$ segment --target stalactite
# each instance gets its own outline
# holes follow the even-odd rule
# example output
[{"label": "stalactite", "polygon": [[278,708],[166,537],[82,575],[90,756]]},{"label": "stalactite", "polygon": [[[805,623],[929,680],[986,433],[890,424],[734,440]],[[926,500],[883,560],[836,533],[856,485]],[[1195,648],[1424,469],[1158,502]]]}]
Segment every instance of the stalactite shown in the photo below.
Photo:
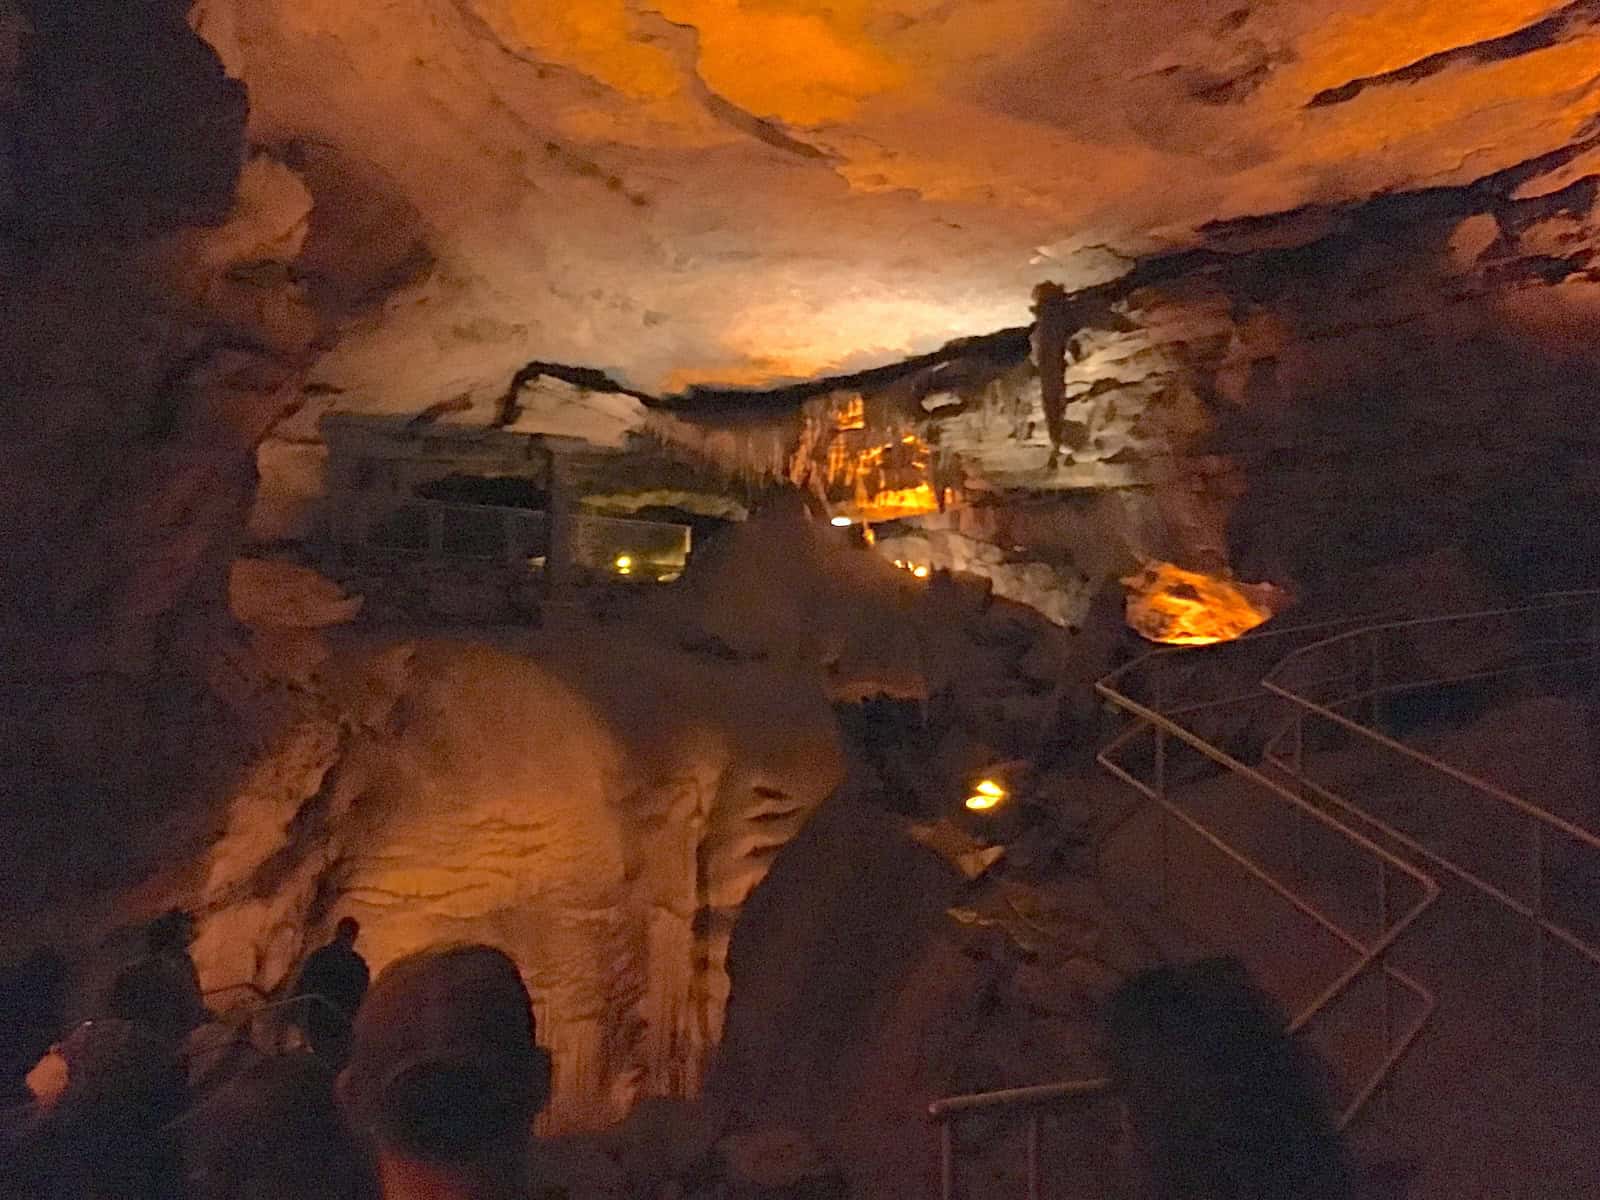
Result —
[{"label": "stalactite", "polygon": [[1041,283],[1034,290],[1034,310],[1036,321],[1032,340],[1034,360],[1040,375],[1042,402],[1051,444],[1050,469],[1056,468],[1064,438],[1065,376],[1069,307],[1067,296],[1059,284]]}]

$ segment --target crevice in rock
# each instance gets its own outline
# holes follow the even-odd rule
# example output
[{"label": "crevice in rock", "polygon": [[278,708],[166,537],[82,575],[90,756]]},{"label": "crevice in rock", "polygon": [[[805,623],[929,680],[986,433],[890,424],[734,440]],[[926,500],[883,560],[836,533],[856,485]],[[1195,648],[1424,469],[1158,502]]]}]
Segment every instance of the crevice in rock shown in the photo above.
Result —
[{"label": "crevice in rock", "polygon": [[711,88],[700,73],[698,67],[700,32],[693,24],[673,21],[657,11],[642,10],[637,12],[641,22],[656,25],[677,58],[690,88],[707,112],[718,121],[777,150],[813,161],[832,162],[836,157],[789,134],[776,122],[759,116],[735,104]]},{"label": "crevice in rock", "polygon": [[746,134],[765,144],[781,151],[814,161],[834,161],[833,155],[786,133],[774,122],[757,116],[731,102],[705,85],[696,74],[693,78],[698,81],[701,99],[707,110],[721,122]]},{"label": "crevice in rock", "polygon": [[1306,103],[1307,108],[1323,107],[1351,101],[1370,87],[1414,83],[1457,65],[1480,65],[1514,58],[1553,47],[1600,24],[1600,0],[1575,0],[1564,8],[1541,20],[1504,35],[1435,53],[1398,69],[1352,80],[1342,85],[1319,92]]},{"label": "crevice in rock", "polygon": [[601,369],[536,360],[532,360],[514,372],[498,404],[498,412],[494,423],[498,428],[514,424],[521,412],[518,399],[522,389],[542,376],[558,380],[589,392],[629,396],[648,406],[660,403],[655,396],[623,386]]},{"label": "crevice in rock", "polygon": [[621,177],[607,170],[595,162],[576,153],[556,141],[546,141],[543,146],[547,156],[569,171],[578,176],[599,181],[607,190],[623,196],[635,207],[648,207],[652,202],[649,196],[629,189]]}]

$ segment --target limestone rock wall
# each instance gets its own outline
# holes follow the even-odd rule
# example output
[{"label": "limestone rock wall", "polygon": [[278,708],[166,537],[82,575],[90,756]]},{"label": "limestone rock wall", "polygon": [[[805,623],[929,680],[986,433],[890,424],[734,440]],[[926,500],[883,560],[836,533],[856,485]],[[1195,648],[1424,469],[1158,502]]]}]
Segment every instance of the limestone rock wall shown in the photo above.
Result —
[{"label": "limestone rock wall", "polygon": [[1589,336],[1600,308],[1600,221],[1593,150],[1579,146],[1483,179],[1472,185],[1215,226],[1208,251],[1149,259],[1123,279],[1073,297],[1075,330],[1066,355],[1064,444],[1054,463],[1037,380],[1024,371],[996,380],[979,394],[932,397],[929,438],[961,461],[973,495],[992,489],[1001,508],[1075,492],[1138,497],[1123,542],[1192,569],[1271,581],[1307,594],[1334,595],[1341,579],[1383,561],[1456,545],[1521,592],[1587,579],[1594,550],[1596,444],[1590,407],[1600,378],[1600,359]]},{"label": "limestone rock wall", "polygon": [[253,446],[298,399],[300,376],[319,327],[289,269],[305,238],[309,198],[293,172],[245,142],[246,94],[172,4],[19,2],[0,7],[0,117],[10,131],[0,157],[0,465],[7,482],[0,504],[6,559],[0,591],[0,834],[14,852],[6,900],[19,916],[47,903],[73,880],[130,881],[150,862],[122,833],[159,824],[168,813],[221,787],[248,736],[212,683],[219,657],[236,644],[223,607],[227,565],[254,486]]},{"label": "limestone rock wall", "polygon": [[505,946],[524,967],[557,1072],[551,1128],[594,1128],[621,1118],[642,1096],[693,1094],[722,1027],[727,937],[741,905],[775,855],[832,787],[840,770],[832,717],[816,680],[759,664],[739,664],[668,650],[626,628],[578,628],[548,639],[534,633],[503,641],[341,641],[300,687],[300,708],[254,765],[229,804],[225,829],[210,850],[194,902],[204,915],[196,953],[208,988],[248,981],[269,990],[290,979],[299,960],[340,914],[363,921],[362,947],[374,967],[432,942],[473,939]]}]

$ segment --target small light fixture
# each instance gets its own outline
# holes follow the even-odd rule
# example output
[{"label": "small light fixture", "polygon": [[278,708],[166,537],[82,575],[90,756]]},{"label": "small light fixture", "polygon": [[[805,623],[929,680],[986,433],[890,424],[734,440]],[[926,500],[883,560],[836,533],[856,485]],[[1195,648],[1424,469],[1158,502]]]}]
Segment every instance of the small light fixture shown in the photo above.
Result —
[{"label": "small light fixture", "polygon": [[632,569],[633,563],[631,556],[624,554],[617,557],[614,564],[617,573],[625,575],[630,574]]},{"label": "small light fixture", "polygon": [[842,528],[848,527],[853,523],[850,517],[840,515],[832,517],[830,523],[833,527]]},{"label": "small light fixture", "polygon": [[1006,796],[1006,790],[994,780],[984,779],[975,786],[973,794],[966,799],[965,806],[968,810],[979,812],[988,811],[998,806]]},{"label": "small light fixture", "polygon": [[930,573],[928,566],[919,564],[912,568],[912,572],[915,577],[921,579],[927,578]]}]

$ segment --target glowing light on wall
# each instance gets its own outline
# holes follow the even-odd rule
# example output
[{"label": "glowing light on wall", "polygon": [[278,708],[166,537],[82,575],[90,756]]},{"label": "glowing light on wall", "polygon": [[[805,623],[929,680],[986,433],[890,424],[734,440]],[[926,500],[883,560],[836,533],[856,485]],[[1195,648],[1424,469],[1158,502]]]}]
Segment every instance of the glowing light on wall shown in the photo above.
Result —
[{"label": "glowing light on wall", "polygon": [[618,574],[625,575],[631,574],[633,563],[631,556],[624,554],[617,557],[614,564],[616,570]]},{"label": "glowing light on wall", "polygon": [[1007,796],[1006,790],[994,780],[986,779],[979,782],[965,801],[965,807],[969,810],[977,812],[990,811],[999,805]]},{"label": "glowing light on wall", "polygon": [[853,523],[850,517],[841,515],[832,517],[830,523],[833,527],[843,528],[848,527]]},{"label": "glowing light on wall", "polygon": [[857,518],[864,521],[881,522],[938,512],[937,496],[931,484],[923,483],[912,487],[888,489],[872,492],[862,490],[848,507]]},{"label": "glowing light on wall", "polygon": [[1121,581],[1128,590],[1126,617],[1129,626],[1144,637],[1163,644],[1201,646],[1232,640],[1266,622],[1287,603],[1285,593],[1270,584],[1247,584],[1190,570],[1165,562],[1150,562],[1138,574]]}]

